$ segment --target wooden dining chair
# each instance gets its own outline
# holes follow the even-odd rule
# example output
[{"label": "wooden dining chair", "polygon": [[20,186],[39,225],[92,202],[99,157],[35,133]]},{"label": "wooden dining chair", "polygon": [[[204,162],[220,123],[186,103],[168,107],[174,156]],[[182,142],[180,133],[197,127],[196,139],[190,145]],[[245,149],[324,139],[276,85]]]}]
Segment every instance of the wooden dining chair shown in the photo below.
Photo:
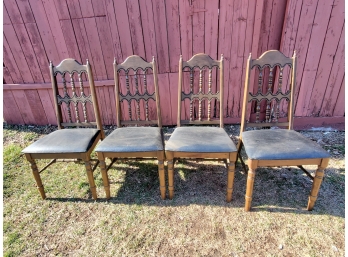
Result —
[{"label": "wooden dining chair", "polygon": [[[166,158],[168,163],[168,180],[169,198],[172,199],[174,194],[174,164],[176,160],[180,158],[213,160],[217,161],[221,160],[225,162],[228,168],[227,201],[231,201],[232,195],[235,166],[235,162],[237,151],[236,147],[224,130],[223,115],[224,108],[223,103],[224,80],[223,76],[223,55],[220,60],[214,60],[209,56],[203,53],[194,55],[189,61],[183,61],[181,55],[179,62],[178,104],[177,127],[166,144],[165,149]],[[189,68],[190,76],[190,91],[186,94],[183,89],[183,72],[185,68]],[[212,87],[213,67],[219,68],[219,75],[220,83],[216,93],[213,93]],[[185,99],[189,99],[189,120],[182,120],[182,109]],[[211,111],[212,100],[219,100],[219,118],[214,118]],[[204,68],[208,68],[208,92],[204,92],[203,79]],[[199,68],[198,92],[194,92],[194,69]],[[202,100],[208,101],[206,119],[203,119],[202,108]],[[182,124],[189,125],[219,125],[219,127],[207,126],[189,126],[181,127]]]},{"label": "wooden dining chair", "polygon": [[[245,86],[240,134],[238,146],[238,156],[241,157],[240,154],[243,144],[248,158],[248,169],[247,185],[245,199],[245,210],[249,211],[251,207],[253,188],[256,171],[257,167],[292,166],[297,166],[305,172],[313,181],[313,183],[308,202],[307,209],[312,210],[315,203],[324,174],[324,170],[328,164],[330,155],[316,143],[293,130],[294,108],[294,94],[296,78],[296,53],[290,58],[286,57],[280,52],[276,50],[271,50],[264,53],[257,59],[251,59],[251,53],[247,61]],[[256,66],[259,71],[257,92],[253,95],[250,80],[250,73]],[[283,72],[286,65],[290,66],[290,90],[286,92],[282,87],[283,83]],[[254,102],[256,109],[256,117],[254,122],[247,122],[247,108],[249,102]],[[281,100],[286,100],[288,103],[288,114],[285,121],[281,121],[279,116]],[[314,179],[309,172],[304,169],[302,165],[318,165]],[[262,82],[267,69],[268,70],[267,92],[262,92]],[[246,127],[255,127],[260,129],[246,131]],[[260,113],[263,104],[265,104],[265,114]],[[287,129],[268,129],[272,127],[284,127]],[[278,69],[279,73],[274,72]],[[260,118],[264,115],[264,119]]]},{"label": "wooden dining chair", "polygon": [[[117,120],[117,129],[107,136],[103,142],[96,148],[101,170],[107,199],[110,199],[110,189],[108,176],[107,172],[117,160],[133,160],[137,159],[149,160],[154,159],[158,160],[158,167],[161,198],[165,199],[166,190],[165,185],[164,160],[164,143],[163,138],[157,75],[157,68],[154,56],[152,62],[147,62],[142,58],[136,55],[132,55],[126,59],[123,63],[117,65],[116,60],[114,62],[115,91]],[[111,157],[111,162],[106,168],[105,159]],[[133,127],[121,127],[124,125],[133,125]],[[139,70],[144,73],[138,74]],[[121,79],[126,82],[122,84]],[[152,85],[148,83],[153,80]],[[133,75],[129,72],[133,70]],[[155,107],[150,105],[155,103]],[[121,109],[121,105],[126,108]],[[153,79],[151,77],[151,69]],[[126,74],[119,74],[122,72]],[[152,126],[157,125],[157,127]]]},{"label": "wooden dining chair", "polygon": [[[31,165],[32,172],[36,181],[38,189],[43,199],[47,198],[46,197],[43,185],[41,180],[40,173],[48,168],[51,164],[61,161],[84,161],[93,199],[97,199],[96,188],[93,176],[93,172],[97,166],[97,162],[92,169],[91,161],[99,161],[96,159],[91,159],[90,155],[99,140],[104,138],[104,134],[101,122],[91,66],[88,61],[85,66],[72,59],[64,59],[58,66],[54,66],[50,61],[50,70],[53,92],[54,103],[57,117],[58,130],[51,133],[45,136],[27,147],[22,151]],[[39,171],[35,161],[37,159],[53,159],[48,164]],[[57,78],[58,73],[62,76],[63,91],[59,92]],[[83,84],[83,74],[87,74],[89,85],[89,91]],[[68,88],[66,82],[66,74],[69,74],[71,89]],[[75,86],[74,74],[77,73],[79,86]],[[96,122],[92,122],[93,118],[93,110]],[[90,108],[91,103],[94,109]]]}]

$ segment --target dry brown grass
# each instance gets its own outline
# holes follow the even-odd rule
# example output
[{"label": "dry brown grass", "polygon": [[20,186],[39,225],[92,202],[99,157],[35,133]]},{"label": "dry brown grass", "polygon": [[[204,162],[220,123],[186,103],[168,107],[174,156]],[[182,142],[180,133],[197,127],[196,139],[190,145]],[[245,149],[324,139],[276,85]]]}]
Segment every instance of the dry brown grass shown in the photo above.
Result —
[{"label": "dry brown grass", "polygon": [[[223,163],[182,161],[175,165],[175,193],[174,200],[160,200],[159,187],[156,162],[140,162],[118,163],[109,172],[111,182],[111,200],[106,202],[99,169],[94,173],[100,200],[92,201],[83,165],[73,164],[58,164],[41,173],[48,199],[43,201],[37,191],[28,163],[19,154],[22,148],[54,128],[46,127],[4,126],[4,131],[4,244],[3,252],[5,256],[205,256],[345,256],[344,239],[344,191],[345,187],[344,132],[305,132],[304,134],[333,153],[333,159],[330,163],[315,206],[311,213],[305,210],[311,185],[311,181],[296,167],[287,168],[259,169],[256,178],[251,212],[247,213],[243,211],[246,177],[239,163],[237,166],[232,203],[225,203],[225,195],[227,175]],[[238,126],[226,126],[228,132],[236,136],[239,130]],[[173,129],[167,129],[167,138]],[[316,167],[306,167],[313,172]]]}]

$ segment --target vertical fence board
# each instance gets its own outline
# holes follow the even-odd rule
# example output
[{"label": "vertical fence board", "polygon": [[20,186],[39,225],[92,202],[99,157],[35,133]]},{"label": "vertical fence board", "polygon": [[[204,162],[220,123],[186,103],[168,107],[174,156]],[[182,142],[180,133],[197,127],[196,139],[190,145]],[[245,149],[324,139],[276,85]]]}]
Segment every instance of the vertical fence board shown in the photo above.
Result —
[{"label": "vertical fence board", "polygon": [[8,67],[3,67],[3,83],[6,84],[6,83],[8,84],[12,84],[14,83],[12,79],[11,75],[8,69],[6,68]]},{"label": "vertical fence board", "polygon": [[24,24],[14,24],[13,26],[16,33],[22,49],[24,49],[24,51],[23,52],[28,65],[26,68],[30,70],[32,77],[34,82],[39,83],[44,81],[39,65],[36,58],[36,55],[33,49],[32,44],[30,40]]},{"label": "vertical fence board", "polygon": [[38,29],[41,36],[42,41],[45,48],[46,53],[49,60],[52,60],[52,62],[57,64],[60,63],[61,59],[54,39],[52,34],[46,14],[42,2],[38,0],[29,0],[30,5],[33,12]]},{"label": "vertical fence board", "polygon": [[338,95],[340,88],[339,86],[344,77],[344,57],[345,57],[344,28],[343,28],[338,48],[334,55],[332,67],[330,75],[328,82],[326,86],[326,91],[320,96],[324,97],[323,102],[321,109],[320,116],[332,116],[336,100],[339,96]]},{"label": "vertical fence board", "polygon": [[21,14],[22,20],[23,18],[24,23],[35,23],[35,19],[34,17],[30,6],[28,0],[17,0],[17,5],[19,10]]},{"label": "vertical fence board", "polygon": [[170,72],[169,63],[168,41],[167,34],[167,28],[165,8],[164,0],[152,0],[153,13],[157,19],[155,23],[155,33],[156,37],[158,68],[158,72],[161,73]]},{"label": "vertical fence board", "polygon": [[79,47],[76,40],[75,35],[73,28],[73,26],[71,20],[60,20],[60,24],[62,31],[62,33],[64,36],[67,48],[67,50],[69,54],[69,58],[72,58],[77,60],[80,62],[84,61],[81,58],[80,54]]},{"label": "vertical fence board", "polygon": [[[315,12],[318,0],[311,1],[309,0],[304,0],[303,2],[298,29],[295,46],[296,51],[297,55],[297,67],[304,67],[306,59],[309,44],[314,20]],[[299,101],[298,97],[302,86],[301,82],[304,68],[301,69],[297,69],[296,80],[296,86],[294,94],[295,99],[298,99],[295,106],[295,110],[297,110],[297,104]],[[298,116],[298,111],[295,111],[295,115]]]},{"label": "vertical fence board", "polygon": [[180,23],[181,43],[181,53],[183,57],[183,60],[189,60],[192,56],[193,55],[192,50],[192,19],[189,12],[190,8],[189,1],[185,0],[179,0],[179,5]]},{"label": "vertical fence board", "polygon": [[[24,92],[28,101],[34,119],[37,123],[39,125],[44,125],[48,124],[47,118],[42,105],[40,98],[36,89],[34,90],[24,90]],[[32,123],[35,124],[35,123],[36,122]]]},{"label": "vertical fence board", "polygon": [[343,78],[337,100],[336,99],[336,104],[334,109],[333,116],[344,116],[345,114],[345,107],[344,109],[345,103],[345,79],[343,76]]},{"label": "vertical fence board", "polygon": [[16,34],[12,25],[5,25],[3,26],[4,34],[4,43],[5,47],[11,51],[18,68],[20,70],[21,76],[26,83],[30,83],[34,82],[33,79],[32,75],[29,69],[28,68],[29,65],[26,60],[22,49],[19,43],[19,39],[17,38]]},{"label": "vertical fence board", "polygon": [[96,20],[99,34],[100,42],[102,42],[101,46],[107,75],[107,79],[113,79],[113,66],[114,54],[112,44],[112,40],[110,36],[110,33],[109,24],[106,17],[97,17]]},{"label": "vertical fence board", "polygon": [[5,37],[3,37],[3,51],[4,57],[3,61],[4,63],[11,75],[11,77],[14,83],[23,83],[24,81],[18,67],[14,57],[9,46]]},{"label": "vertical fence board", "polygon": [[35,119],[32,113],[31,108],[26,95],[25,96],[24,90],[12,90],[12,93],[17,105],[22,117],[25,124],[37,124],[38,121],[36,120]]},{"label": "vertical fence board", "polygon": [[[331,87],[327,87],[330,75],[331,72],[336,70],[333,67],[334,60],[338,57],[337,53],[340,54],[340,51],[338,51],[339,43],[340,45],[342,40],[344,45],[344,36],[342,38],[342,32],[344,34],[344,1],[340,0],[335,0],[333,6],[329,23],[328,28],[326,32],[324,45],[322,50],[319,64],[317,72],[314,83],[313,90],[311,96],[309,107],[310,107],[310,113],[318,113],[320,110],[320,116],[322,115],[326,116],[325,112],[326,108],[322,108],[323,99],[327,95],[331,95],[330,91],[326,90],[326,88],[337,87],[337,90],[339,90],[339,83],[332,85],[331,83]],[[342,58],[342,64],[344,61]],[[332,113],[332,110],[329,112]]]},{"label": "vertical fence board", "polygon": [[39,32],[35,23],[28,23],[25,25],[35,54],[43,79],[43,82],[50,82],[50,75],[48,67],[49,65],[49,61],[47,58],[45,51]]},{"label": "vertical fence board", "polygon": [[168,73],[164,73],[166,74],[158,74],[158,80],[160,100],[161,115],[162,119],[162,124],[171,124],[172,120],[172,112],[171,114],[172,107],[171,103],[170,94],[167,93],[170,92],[169,77]]},{"label": "vertical fence board", "polygon": [[333,0],[319,0],[318,5],[316,9],[314,21],[313,21],[309,44],[303,71],[302,73],[301,86],[298,97],[295,113],[297,116],[301,116],[303,114],[308,114],[310,108],[309,106],[311,93],[313,89],[317,70],[322,48],[324,43],[325,35],[327,26],[330,16],[332,8]]},{"label": "vertical fence board", "polygon": [[50,28],[52,32],[52,35],[56,44],[60,59],[64,59],[69,57],[67,46],[65,42],[64,37],[61,26],[60,25],[59,20],[54,2],[56,0],[42,0],[45,11],[47,17],[49,17],[48,21],[49,23]]},{"label": "vertical fence board", "polygon": [[48,124],[55,125],[57,125],[57,120],[53,103],[52,103],[49,90],[44,89],[42,90],[37,90],[39,96],[45,113],[47,118]]},{"label": "vertical fence board", "polygon": [[232,86],[229,82],[230,63],[232,58],[231,54],[232,36],[232,21],[234,18],[233,6],[233,2],[226,1],[222,1],[220,6],[219,25],[219,39],[218,37],[219,42],[218,51],[219,55],[224,54],[224,87],[225,85],[224,99],[222,99],[224,108],[224,116],[226,117],[228,114],[228,110],[230,107],[228,104],[228,89]]},{"label": "vertical fence board", "polygon": [[105,3],[105,9],[109,24],[110,32],[112,40],[112,43],[116,59],[119,63],[122,59],[122,51],[118,27],[116,19],[115,14],[114,4],[112,0],[106,0]]},{"label": "vertical fence board", "polygon": [[205,41],[205,26],[204,22],[205,14],[205,1],[203,0],[199,0],[192,2],[191,12],[192,20],[192,31],[193,35],[192,40],[193,43],[192,48],[193,55],[199,53],[203,53],[205,49],[204,45]]},{"label": "vertical fence board", "polygon": [[133,53],[140,56],[144,58],[145,56],[145,51],[144,47],[143,34],[142,30],[140,13],[138,1],[131,0],[127,0],[128,18],[133,49]]},{"label": "vertical fence board", "polygon": [[180,25],[179,18],[180,20],[179,9],[179,4],[178,0],[168,0],[170,1],[165,1],[166,7],[167,30],[168,34],[168,44],[170,68],[170,72],[178,72],[178,63],[179,57],[181,53],[180,40]]},{"label": "vertical fence board", "polygon": [[[117,0],[119,1],[114,1],[115,9],[115,14],[118,28],[120,37],[120,41],[122,52],[122,61],[124,61],[128,56],[133,55],[132,43],[128,18],[128,13],[127,9],[126,0]],[[119,63],[121,63],[121,60],[118,60]]]},{"label": "vertical fence board", "polygon": [[[178,74],[174,73],[169,73],[169,84],[171,108],[171,114],[172,120],[170,124],[171,125],[175,125],[177,124],[178,106]],[[158,86],[161,87],[161,85]]]},{"label": "vertical fence board", "polygon": [[[12,92],[10,91],[12,90],[3,90],[3,103],[6,107],[9,112],[10,113],[6,114],[11,116],[10,119],[15,124],[25,124],[25,121],[22,116],[23,114],[19,108],[15,100]],[[5,121],[8,121],[7,117],[5,116],[3,117]]]},{"label": "vertical fence board", "polygon": [[154,16],[155,18],[153,11],[152,6],[153,5],[148,2],[143,1],[139,1],[139,6],[141,14],[141,25],[142,23],[144,33],[143,34],[144,40],[145,54],[143,57],[147,62],[151,61],[153,56],[155,56],[157,60],[157,55],[156,38],[155,33]]}]

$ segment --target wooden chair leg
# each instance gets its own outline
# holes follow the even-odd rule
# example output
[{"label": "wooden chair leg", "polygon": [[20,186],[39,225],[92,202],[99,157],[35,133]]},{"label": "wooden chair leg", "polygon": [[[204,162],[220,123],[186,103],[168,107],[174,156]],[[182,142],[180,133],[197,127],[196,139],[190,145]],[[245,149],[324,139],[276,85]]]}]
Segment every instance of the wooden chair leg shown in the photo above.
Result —
[{"label": "wooden chair leg", "polygon": [[166,193],[165,178],[164,163],[164,159],[160,160],[158,160],[158,170],[159,174],[160,188],[161,198],[164,200],[166,197]]},{"label": "wooden chair leg", "polygon": [[92,163],[88,160],[89,161],[85,161],[85,165],[88,179],[89,180],[90,188],[92,195],[93,199],[96,200],[97,198],[96,187],[93,175],[91,164]]},{"label": "wooden chair leg", "polygon": [[110,186],[108,177],[106,169],[106,166],[104,158],[99,158],[100,166],[103,182],[104,188],[106,195],[106,199],[110,199]]},{"label": "wooden chair leg", "polygon": [[318,194],[324,175],[324,169],[327,167],[329,159],[324,159],[321,164],[322,165],[319,165],[317,170],[316,170],[314,179],[311,191],[309,197],[307,208],[308,212],[312,210],[317,199]]},{"label": "wooden chair leg", "polygon": [[173,157],[173,153],[169,152],[166,152],[166,156],[168,165],[168,183],[169,195],[169,199],[173,199],[174,193],[174,166]]},{"label": "wooden chair leg", "polygon": [[227,192],[226,201],[229,202],[232,200],[233,185],[234,181],[235,169],[235,162],[228,161],[228,171],[227,188]]},{"label": "wooden chair leg", "polygon": [[32,172],[36,182],[37,186],[38,189],[42,198],[42,199],[46,199],[46,197],[44,189],[40,175],[40,174],[37,167],[36,163],[34,159],[30,160],[29,161],[31,165]]},{"label": "wooden chair leg", "polygon": [[249,160],[248,166],[249,166],[247,181],[246,193],[245,198],[245,211],[250,211],[252,198],[254,182],[257,165],[257,162],[255,161]]}]

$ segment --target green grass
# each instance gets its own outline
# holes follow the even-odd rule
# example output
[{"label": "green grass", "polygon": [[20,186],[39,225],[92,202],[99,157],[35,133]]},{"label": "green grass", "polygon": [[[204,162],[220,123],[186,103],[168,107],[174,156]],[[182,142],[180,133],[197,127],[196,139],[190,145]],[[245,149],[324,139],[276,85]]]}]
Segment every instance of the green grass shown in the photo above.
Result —
[{"label": "green grass", "polygon": [[[345,162],[343,156],[334,157],[330,162],[313,212],[306,211],[306,206],[312,182],[298,167],[257,169],[251,213],[244,212],[246,177],[240,164],[237,163],[232,203],[225,203],[227,173],[223,163],[215,162],[200,162],[181,160],[175,164],[175,194],[173,200],[161,200],[159,189],[157,161],[131,161],[122,163],[118,162],[108,171],[111,184],[111,199],[106,201],[99,167],[94,173],[99,199],[95,202],[91,197],[84,164],[66,163],[54,164],[41,174],[47,196],[47,200],[42,200],[36,187],[29,164],[20,152],[26,146],[44,134],[46,127],[41,129],[36,127],[32,130],[25,126],[6,126],[4,130],[3,171],[4,192],[3,211],[3,256],[10,256],[173,256],[344,256],[345,208]],[[338,143],[326,146],[344,153],[344,149],[337,147]],[[43,167],[48,160],[38,160],[38,166]],[[308,165],[307,169],[313,173],[316,167]],[[279,249],[280,244],[284,247]]]}]

